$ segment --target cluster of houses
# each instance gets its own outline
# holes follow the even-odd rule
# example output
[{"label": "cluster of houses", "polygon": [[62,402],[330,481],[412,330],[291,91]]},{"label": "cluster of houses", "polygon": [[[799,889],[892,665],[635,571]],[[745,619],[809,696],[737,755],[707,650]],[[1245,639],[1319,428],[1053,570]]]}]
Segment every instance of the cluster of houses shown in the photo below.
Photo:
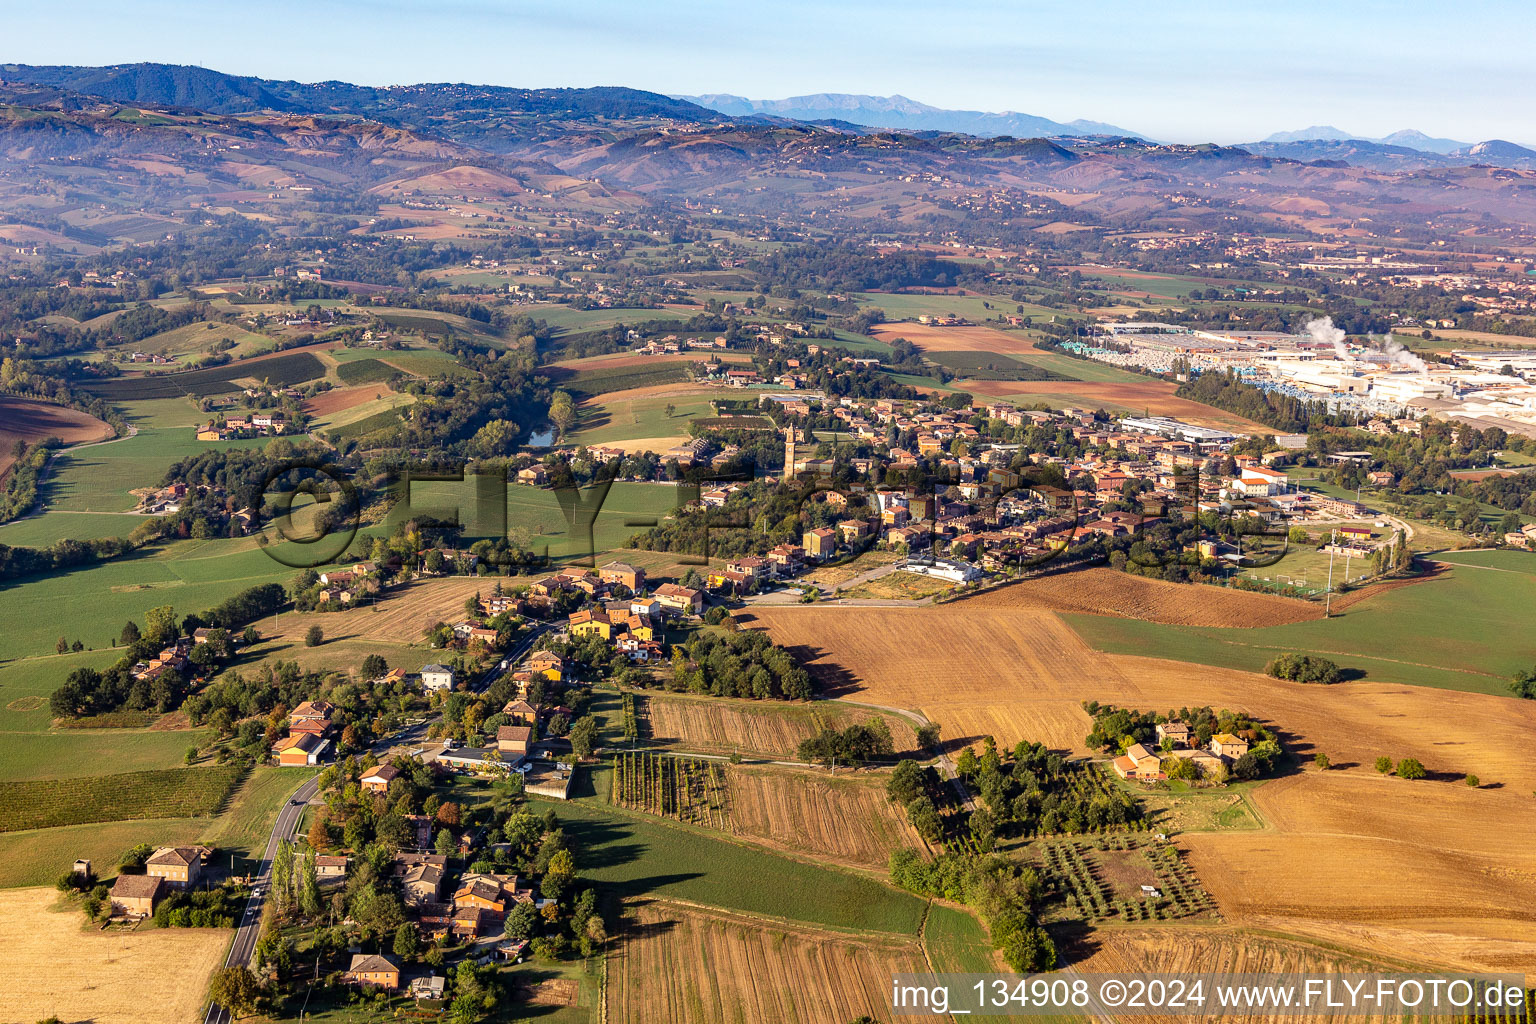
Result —
[{"label": "cluster of houses", "polygon": [[278,740],[271,749],[277,764],[284,766],[307,766],[321,763],[332,743],[334,705],[326,700],[300,702],[288,715],[288,735]]},{"label": "cluster of houses", "polygon": [[[168,672],[184,676],[191,662],[190,653],[195,646],[208,643],[215,630],[208,628],[197,628],[191,635],[179,637],[152,658],[134,663],[129,672],[134,680],[151,682]],[[227,641],[232,646],[236,645],[238,640],[232,636]]]},{"label": "cluster of houses", "polygon": [[196,440],[201,441],[217,441],[231,439],[281,435],[288,432],[290,424],[285,413],[279,410],[261,410],[242,416],[229,416],[210,421],[196,428]]},{"label": "cluster of houses", "polygon": [[[572,709],[564,706],[538,708],[528,700],[533,681],[560,682],[567,670],[563,658],[548,650],[533,651],[511,675],[518,692],[500,711],[507,721],[499,726],[493,740],[481,747],[454,746],[447,740],[440,749],[430,748],[418,752],[419,759],[445,771],[493,777],[513,772],[523,775],[525,791],[556,799],[568,799],[576,768],[570,758],[568,741],[555,739],[541,741],[543,722],[556,715],[572,716]],[[363,788],[383,792],[399,770],[387,765],[376,767],[361,778]],[[423,668],[423,678],[434,666]]]},{"label": "cluster of houses", "polygon": [[1192,733],[1188,723],[1174,721],[1158,724],[1155,729],[1160,749],[1153,750],[1141,743],[1132,744],[1125,753],[1114,759],[1112,766],[1120,778],[1145,782],[1165,780],[1168,776],[1164,768],[1165,759],[1175,758],[1192,762],[1199,776],[1204,777],[1220,767],[1229,765],[1248,752],[1249,744],[1247,739],[1228,733],[1214,734],[1205,748],[1192,745]]},{"label": "cluster of houses", "polygon": [[[424,939],[431,942],[447,935],[459,943],[475,943],[487,949],[490,955],[503,960],[519,960],[526,952],[528,941],[505,936],[505,921],[510,910],[522,903],[542,908],[552,901],[540,898],[530,882],[514,874],[487,872],[467,872],[451,885],[448,857],[428,852],[403,852],[396,854],[388,870],[401,889],[407,915]],[[434,974],[412,978],[407,985],[400,960],[390,954],[354,954],[342,980],[351,985],[394,992],[407,988],[417,999],[441,999],[445,980]]]}]

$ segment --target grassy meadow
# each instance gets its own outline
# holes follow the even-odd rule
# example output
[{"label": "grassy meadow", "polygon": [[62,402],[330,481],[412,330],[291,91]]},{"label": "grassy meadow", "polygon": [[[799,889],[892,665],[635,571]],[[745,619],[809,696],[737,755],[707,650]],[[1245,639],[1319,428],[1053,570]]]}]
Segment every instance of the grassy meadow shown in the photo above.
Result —
[{"label": "grassy meadow", "polygon": [[1441,557],[1461,563],[1446,575],[1369,595],[1332,618],[1250,629],[1223,629],[1165,625],[1141,620],[1074,614],[1062,616],[1092,646],[1111,653],[1143,655],[1255,671],[1279,654],[1298,652],[1316,653],[1373,679],[1508,696],[1507,682],[1515,671],[1536,664],[1536,636],[1530,629],[1530,609],[1536,606],[1536,554],[1507,551],[1457,552]]}]

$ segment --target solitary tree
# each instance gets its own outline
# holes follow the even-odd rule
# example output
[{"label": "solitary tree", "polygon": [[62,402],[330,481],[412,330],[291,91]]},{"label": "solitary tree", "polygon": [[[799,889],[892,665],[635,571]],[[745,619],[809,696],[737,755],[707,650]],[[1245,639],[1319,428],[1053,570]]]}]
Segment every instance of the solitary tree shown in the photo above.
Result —
[{"label": "solitary tree", "polygon": [[305,644],[309,647],[316,647],[322,644],[324,639],[324,635],[322,627],[318,625],[312,625],[307,630],[305,636]]},{"label": "solitary tree", "polygon": [[1398,762],[1397,773],[1400,778],[1412,780],[1422,779],[1427,776],[1427,772],[1421,762],[1414,758],[1404,758]]},{"label": "solitary tree", "polygon": [[1466,785],[1471,788],[1480,788],[1480,778],[1475,774],[1468,774],[1465,778]]},{"label": "solitary tree", "polygon": [[1390,757],[1380,756],[1375,760],[1375,766],[1379,773],[1384,775],[1392,773],[1393,768],[1393,763]]},{"label": "solitary tree", "polygon": [[1320,770],[1328,770],[1331,766],[1330,760],[1326,754],[1319,752],[1314,756],[1314,764]]}]

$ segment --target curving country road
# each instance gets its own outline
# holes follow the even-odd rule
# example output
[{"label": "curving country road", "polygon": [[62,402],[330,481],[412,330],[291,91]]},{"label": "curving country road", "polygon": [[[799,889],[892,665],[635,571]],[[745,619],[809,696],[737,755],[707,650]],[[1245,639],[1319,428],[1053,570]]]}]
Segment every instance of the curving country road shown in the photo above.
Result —
[{"label": "curving country road", "polygon": [[[225,968],[246,966],[250,963],[260,932],[264,900],[269,885],[271,868],[280,843],[294,838],[306,804],[318,794],[318,775],[304,782],[285,803],[279,814],[256,872],[252,890],[224,964]],[[211,1003],[205,1016],[205,1024],[231,1024],[232,1018],[227,1008]]]},{"label": "curving country road", "polygon": [[[318,792],[318,773],[298,788],[283,805],[275,823],[253,881],[252,890],[224,964],[225,968],[248,966],[260,935],[264,901],[269,888],[271,868],[281,841],[294,839],[306,805],[316,799]],[[477,692],[482,691],[504,671],[501,666],[515,664],[527,655],[538,638],[551,628],[551,624],[540,624],[499,662],[494,664],[471,688]],[[374,751],[381,754],[392,747],[416,741],[424,736],[431,721],[440,716],[434,715],[395,736],[381,740],[373,746]],[[203,1024],[232,1024],[232,1018],[227,1008],[210,1002]]]}]

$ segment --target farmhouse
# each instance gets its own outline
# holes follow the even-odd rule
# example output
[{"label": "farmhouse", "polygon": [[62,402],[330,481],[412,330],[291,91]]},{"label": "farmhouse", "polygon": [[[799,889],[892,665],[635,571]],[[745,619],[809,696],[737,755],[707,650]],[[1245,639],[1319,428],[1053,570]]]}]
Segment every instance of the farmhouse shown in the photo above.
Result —
[{"label": "farmhouse", "polygon": [[1166,777],[1161,768],[1161,762],[1158,756],[1139,742],[1130,746],[1124,754],[1114,760],[1113,767],[1122,778],[1140,780],[1160,780]]},{"label": "farmhouse", "polygon": [[703,595],[701,591],[673,584],[663,584],[655,591],[655,597],[664,609],[681,614],[698,614],[702,611]]},{"label": "farmhouse", "polygon": [[1248,752],[1249,746],[1247,741],[1231,734],[1225,733],[1213,735],[1210,742],[1210,752],[1225,760],[1236,760]]},{"label": "farmhouse", "polygon": [[168,885],[175,888],[193,888],[199,883],[206,857],[212,852],[208,847],[195,846],[191,847],[167,847],[156,850],[146,861],[146,874],[160,878]]},{"label": "farmhouse", "polygon": [[350,967],[343,977],[347,983],[365,987],[376,987],[392,991],[400,988],[401,970],[399,966],[391,957],[381,954],[357,954],[352,957]]},{"label": "farmhouse", "polygon": [[114,916],[137,917],[146,917],[152,914],[156,903],[164,894],[164,882],[162,878],[152,875],[119,875],[110,892],[111,909]]},{"label": "farmhouse", "polygon": [[428,690],[452,690],[454,685],[454,673],[451,669],[439,664],[433,663],[422,667],[421,674],[424,688]]},{"label": "farmhouse", "polygon": [[1190,730],[1187,723],[1179,722],[1167,722],[1156,725],[1156,734],[1159,741],[1171,740],[1174,746],[1187,746],[1189,742]]},{"label": "farmhouse", "polygon": [[338,878],[343,878],[347,875],[349,864],[349,857],[344,855],[316,855],[314,860],[317,879]]}]

